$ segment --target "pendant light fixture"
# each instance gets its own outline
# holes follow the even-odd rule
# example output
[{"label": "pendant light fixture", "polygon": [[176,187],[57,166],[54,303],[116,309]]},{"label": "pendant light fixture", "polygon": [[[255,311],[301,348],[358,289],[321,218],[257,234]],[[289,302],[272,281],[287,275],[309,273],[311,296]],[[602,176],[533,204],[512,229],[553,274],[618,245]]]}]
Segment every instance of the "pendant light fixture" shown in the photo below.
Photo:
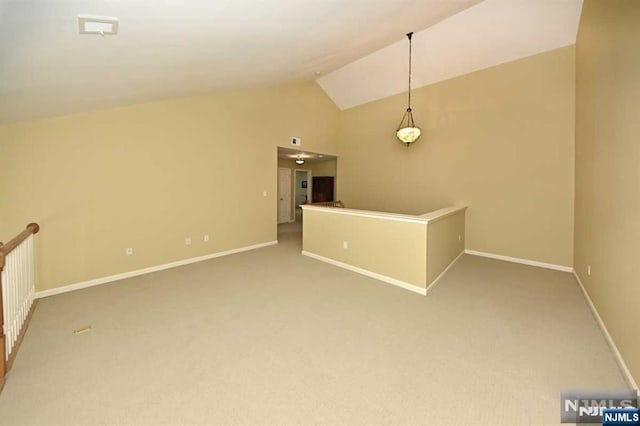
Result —
[{"label": "pendant light fixture", "polygon": [[409,52],[408,97],[408,106],[397,130],[396,134],[399,140],[408,147],[419,138],[421,131],[419,127],[415,126],[412,114],[411,101],[411,76],[412,38],[413,32],[406,34],[409,41]]},{"label": "pendant light fixture", "polygon": [[295,161],[296,164],[301,165],[305,163],[305,161],[299,154],[297,158]]}]

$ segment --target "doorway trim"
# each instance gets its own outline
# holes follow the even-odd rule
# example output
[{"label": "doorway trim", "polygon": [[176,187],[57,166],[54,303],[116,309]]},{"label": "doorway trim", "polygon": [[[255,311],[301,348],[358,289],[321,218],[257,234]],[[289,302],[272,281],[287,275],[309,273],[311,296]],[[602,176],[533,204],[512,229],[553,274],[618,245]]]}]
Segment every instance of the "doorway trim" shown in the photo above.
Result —
[{"label": "doorway trim", "polygon": [[308,201],[309,203],[313,202],[312,199],[312,183],[313,173],[311,169],[294,169],[295,173],[293,177],[293,184],[295,188],[295,183],[297,180],[297,173],[300,172],[307,172],[308,174],[307,193],[308,191]]},{"label": "doorway trim", "polygon": [[[292,213],[291,209],[292,205],[292,199],[295,196],[290,192],[293,186],[292,181],[296,173],[291,173],[292,169],[285,167],[278,167],[277,190],[277,194],[276,198],[277,202],[277,224],[292,222]],[[280,212],[281,214],[280,205],[280,201],[281,172],[281,171],[288,170],[289,180],[288,191],[289,195],[288,206],[289,213],[289,217],[287,221],[280,221]]]},{"label": "doorway trim", "polygon": [[297,189],[296,185],[298,172],[307,173],[307,203],[312,203],[312,186],[313,174],[311,169],[300,169],[296,168],[292,177],[292,185],[294,190],[292,196],[293,205],[291,222],[296,222],[296,210],[298,206],[296,202],[296,194]]}]

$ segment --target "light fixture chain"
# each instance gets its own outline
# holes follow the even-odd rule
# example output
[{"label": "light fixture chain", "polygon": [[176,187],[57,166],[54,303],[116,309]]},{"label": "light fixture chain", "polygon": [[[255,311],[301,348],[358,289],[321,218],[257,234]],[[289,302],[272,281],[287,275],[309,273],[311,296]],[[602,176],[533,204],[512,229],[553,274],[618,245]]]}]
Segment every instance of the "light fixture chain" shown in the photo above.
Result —
[{"label": "light fixture chain", "polygon": [[408,105],[409,111],[411,108],[411,92],[412,62],[412,38],[413,32],[406,34],[409,39],[409,63],[408,84]]}]

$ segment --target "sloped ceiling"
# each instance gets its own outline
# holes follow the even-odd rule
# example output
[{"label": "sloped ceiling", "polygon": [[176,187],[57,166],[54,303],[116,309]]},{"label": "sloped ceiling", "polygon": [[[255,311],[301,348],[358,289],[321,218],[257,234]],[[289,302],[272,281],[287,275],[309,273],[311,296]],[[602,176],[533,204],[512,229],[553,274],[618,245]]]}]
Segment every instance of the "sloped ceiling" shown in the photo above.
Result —
[{"label": "sloped ceiling", "polygon": [[[56,0],[0,0],[0,122],[10,122],[143,102],[163,98],[278,83],[293,80],[314,80],[316,71],[328,73],[399,40],[408,29],[424,29],[479,2],[480,0]],[[114,36],[79,35],[77,19],[80,14],[110,16],[119,18],[119,34]]]},{"label": "sloped ceiling", "polygon": [[[413,35],[412,87],[416,88],[489,67],[565,46],[575,44],[582,6],[582,0],[486,0]],[[408,51],[407,37],[316,80],[341,110],[407,91]]]}]

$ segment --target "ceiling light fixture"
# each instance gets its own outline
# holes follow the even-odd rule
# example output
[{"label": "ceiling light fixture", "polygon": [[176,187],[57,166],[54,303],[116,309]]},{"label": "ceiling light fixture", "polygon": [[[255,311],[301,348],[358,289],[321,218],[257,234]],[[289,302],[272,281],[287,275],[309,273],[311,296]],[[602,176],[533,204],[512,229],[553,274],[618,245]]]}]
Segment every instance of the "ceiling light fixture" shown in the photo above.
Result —
[{"label": "ceiling light fixture", "polygon": [[305,160],[300,157],[302,156],[298,155],[297,159],[295,161],[296,164],[301,165],[305,163]]},{"label": "ceiling light fixture", "polygon": [[[406,34],[409,41],[409,65],[408,82],[409,80],[408,89],[408,106],[396,132],[398,139],[408,147],[419,138],[421,132],[420,128],[415,126],[412,114],[411,101],[411,73],[412,41],[413,32]],[[404,123],[406,118],[406,124]]]}]

